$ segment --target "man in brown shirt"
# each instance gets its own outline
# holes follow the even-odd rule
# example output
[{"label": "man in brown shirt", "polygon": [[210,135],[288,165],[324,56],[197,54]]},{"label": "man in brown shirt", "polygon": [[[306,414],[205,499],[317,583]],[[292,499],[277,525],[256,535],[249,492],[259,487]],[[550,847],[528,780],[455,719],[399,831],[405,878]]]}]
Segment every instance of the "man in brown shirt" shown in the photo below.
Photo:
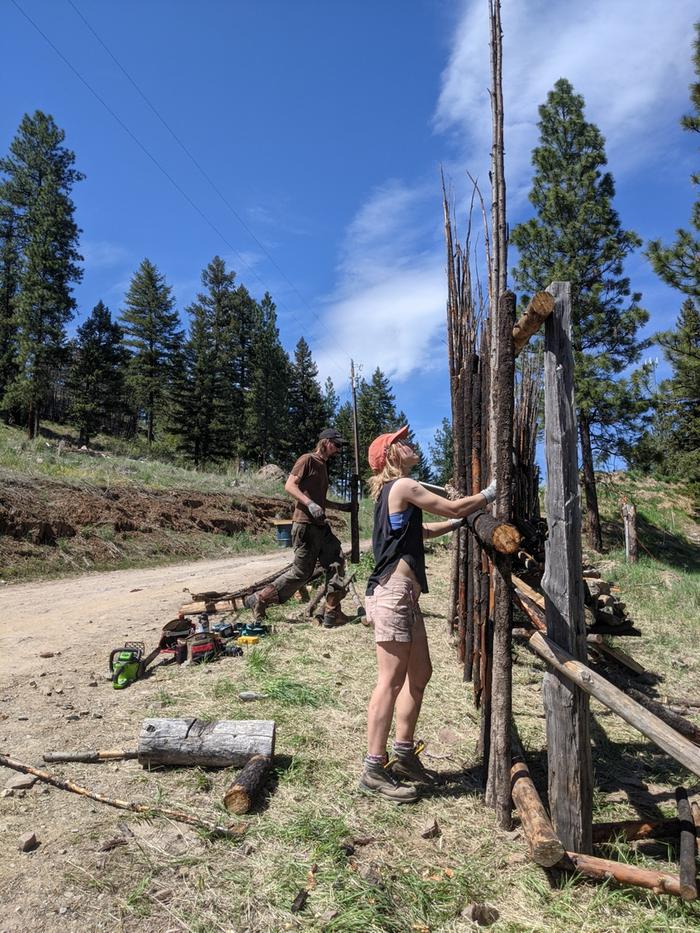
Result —
[{"label": "man in brown shirt", "polygon": [[[336,430],[330,428],[322,431],[314,451],[302,455],[295,463],[285,485],[285,491],[296,500],[292,529],[292,539],[294,550],[294,562],[292,568],[263,589],[245,598],[244,604],[253,610],[255,619],[264,619],[267,606],[285,602],[311,578],[318,560],[326,571],[327,583],[332,575],[331,564],[343,564],[341,544],[326,521],[325,508],[331,508],[340,511],[350,511],[350,504],[333,502],[326,497],[329,485],[327,461],[339,452],[346,442]],[[326,595],[326,610],[323,623],[328,628],[343,622],[343,616],[340,605],[344,593],[331,591]]]}]

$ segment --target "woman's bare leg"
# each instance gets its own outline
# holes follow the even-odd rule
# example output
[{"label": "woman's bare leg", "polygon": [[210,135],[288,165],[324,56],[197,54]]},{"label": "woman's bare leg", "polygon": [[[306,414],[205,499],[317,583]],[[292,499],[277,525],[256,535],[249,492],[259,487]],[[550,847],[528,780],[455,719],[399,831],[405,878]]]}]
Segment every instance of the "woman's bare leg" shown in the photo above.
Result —
[{"label": "woman's bare leg", "polygon": [[395,703],[396,719],[396,742],[413,742],[416,724],[422,703],[424,692],[432,673],[432,667],[427,639],[424,632],[410,643],[411,649],[408,662],[407,675]]},{"label": "woman's bare leg", "polygon": [[384,755],[397,699],[406,681],[412,647],[412,642],[376,642],[376,650],[378,666],[378,676],[377,683],[370,699],[368,710],[368,754],[373,755]]}]

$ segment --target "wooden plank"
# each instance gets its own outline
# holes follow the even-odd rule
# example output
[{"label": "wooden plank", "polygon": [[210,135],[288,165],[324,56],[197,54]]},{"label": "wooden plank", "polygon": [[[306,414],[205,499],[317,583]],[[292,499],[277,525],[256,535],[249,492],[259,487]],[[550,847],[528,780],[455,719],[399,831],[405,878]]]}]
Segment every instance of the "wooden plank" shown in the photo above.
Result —
[{"label": "wooden plank", "polygon": [[143,764],[196,765],[206,767],[219,767],[242,766],[255,754],[270,757],[274,756],[275,721],[242,720],[206,722],[195,719],[147,719],[143,722],[138,744],[139,759]]},{"label": "wooden plank", "polygon": [[512,337],[513,335],[514,351],[516,356],[520,354],[532,335],[538,331],[548,316],[553,312],[555,305],[555,297],[547,292],[538,292],[531,298],[525,311],[518,319],[513,328]]},{"label": "wooden plank", "polygon": [[700,777],[700,749],[603,677],[569,654],[541,633],[537,632],[528,640],[528,645],[554,669],[621,717],[694,774]]},{"label": "wooden plank", "polygon": [[[571,339],[571,287],[569,282],[553,282],[547,290],[555,299],[555,309],[545,322],[545,441],[547,476],[545,503],[549,532],[545,547],[545,570],[542,580],[548,637],[574,658],[584,663],[587,655],[581,548],[581,514],[579,494],[577,424],[574,396],[574,363]],[[544,675],[543,690],[548,751],[549,799],[554,826],[567,849],[586,853],[592,850],[591,828],[593,783],[588,700],[584,692],[554,670]]]}]

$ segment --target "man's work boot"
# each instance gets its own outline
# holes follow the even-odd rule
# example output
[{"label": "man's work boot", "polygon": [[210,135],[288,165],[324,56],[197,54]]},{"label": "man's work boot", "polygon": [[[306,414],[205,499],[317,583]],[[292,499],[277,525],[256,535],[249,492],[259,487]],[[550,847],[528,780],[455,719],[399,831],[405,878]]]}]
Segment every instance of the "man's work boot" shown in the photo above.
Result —
[{"label": "man's work boot", "polygon": [[244,598],[244,606],[252,610],[255,621],[263,621],[266,617],[266,610],[268,606],[278,604],[279,602],[279,595],[277,590],[273,585],[269,585],[257,592],[249,595]]},{"label": "man's work boot", "polygon": [[394,751],[395,759],[392,765],[392,771],[399,780],[424,785],[435,785],[440,783],[440,775],[436,772],[425,768],[419,757],[418,748],[423,746],[414,745],[412,749]]},{"label": "man's work boot", "polygon": [[364,769],[359,781],[359,788],[361,792],[372,795],[383,796],[397,804],[412,803],[418,799],[419,793],[416,787],[403,784],[393,775],[391,770],[379,763],[375,764],[365,763]]},{"label": "man's work boot", "polygon": [[342,594],[331,592],[326,596],[326,604],[322,623],[324,628],[333,628],[347,623],[351,620],[342,612],[341,605]]}]

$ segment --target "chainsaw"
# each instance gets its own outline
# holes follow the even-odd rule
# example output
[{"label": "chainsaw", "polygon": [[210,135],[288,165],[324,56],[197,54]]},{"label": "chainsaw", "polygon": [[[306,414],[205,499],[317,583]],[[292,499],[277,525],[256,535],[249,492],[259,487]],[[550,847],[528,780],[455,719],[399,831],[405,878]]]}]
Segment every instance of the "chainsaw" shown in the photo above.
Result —
[{"label": "chainsaw", "polygon": [[112,684],[115,689],[122,689],[128,686],[143,675],[143,662],[145,647],[142,642],[127,642],[123,647],[113,649],[110,654],[109,661],[109,666]]}]

